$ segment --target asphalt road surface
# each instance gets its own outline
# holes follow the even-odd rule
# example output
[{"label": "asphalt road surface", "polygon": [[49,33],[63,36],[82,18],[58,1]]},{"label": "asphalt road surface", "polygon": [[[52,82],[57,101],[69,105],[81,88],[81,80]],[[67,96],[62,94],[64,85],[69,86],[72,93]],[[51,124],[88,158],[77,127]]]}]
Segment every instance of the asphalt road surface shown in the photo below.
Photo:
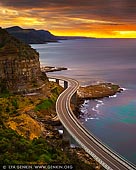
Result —
[{"label": "asphalt road surface", "polygon": [[51,78],[63,80],[68,82],[68,88],[61,93],[57,100],[56,105],[56,111],[59,118],[63,125],[70,134],[81,146],[85,151],[89,154],[106,169],[109,170],[135,170],[136,168],[136,166],[130,163],[106,146],[97,138],[90,132],[88,132],[85,128],[79,121],[75,116],[70,106],[70,102],[73,95],[77,90],[79,88],[79,84],[76,80],[69,78],[57,76],[56,76],[51,77]]}]

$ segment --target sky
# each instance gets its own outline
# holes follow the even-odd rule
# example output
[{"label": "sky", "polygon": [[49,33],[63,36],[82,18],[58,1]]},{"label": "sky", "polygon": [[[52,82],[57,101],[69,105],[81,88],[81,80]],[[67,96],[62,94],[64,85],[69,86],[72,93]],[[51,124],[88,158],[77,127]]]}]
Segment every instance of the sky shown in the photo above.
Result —
[{"label": "sky", "polygon": [[23,28],[28,28],[41,29],[48,30],[55,35],[78,36],[82,36],[102,38],[136,38],[136,0],[0,0],[0,26],[3,28],[14,26],[19,26]]}]

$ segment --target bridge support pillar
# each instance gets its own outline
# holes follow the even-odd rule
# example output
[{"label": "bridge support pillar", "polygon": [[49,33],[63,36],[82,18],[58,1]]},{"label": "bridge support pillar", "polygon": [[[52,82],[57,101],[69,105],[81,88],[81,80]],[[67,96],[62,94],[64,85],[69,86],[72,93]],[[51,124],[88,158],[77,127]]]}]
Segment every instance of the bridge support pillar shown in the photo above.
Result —
[{"label": "bridge support pillar", "polygon": [[72,104],[76,105],[77,103],[77,92],[75,92],[72,97],[71,100]]},{"label": "bridge support pillar", "polygon": [[66,81],[64,81],[64,88],[65,90],[68,86],[68,82]]},{"label": "bridge support pillar", "polygon": [[66,130],[64,126],[63,127],[63,139],[64,141],[68,141],[70,144],[70,136],[67,130]]},{"label": "bridge support pillar", "polygon": [[79,148],[79,145],[75,140],[69,133],[65,128],[63,125],[63,141],[66,143],[68,143],[66,144],[72,147],[77,147],[78,146]]},{"label": "bridge support pillar", "polygon": [[59,84],[59,79],[56,79],[56,83]]}]

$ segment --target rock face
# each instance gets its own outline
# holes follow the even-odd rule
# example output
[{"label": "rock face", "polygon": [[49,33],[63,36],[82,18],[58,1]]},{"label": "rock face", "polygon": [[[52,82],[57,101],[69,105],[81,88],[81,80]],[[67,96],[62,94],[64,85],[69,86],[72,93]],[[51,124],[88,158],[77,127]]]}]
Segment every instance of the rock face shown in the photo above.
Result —
[{"label": "rock face", "polygon": [[47,81],[47,77],[41,72],[39,58],[39,54],[33,49],[30,46],[23,43],[10,35],[4,30],[0,28],[0,92],[2,93],[6,91],[15,92],[24,91],[27,89],[41,86],[46,79]]},{"label": "rock face", "polygon": [[114,84],[110,83],[99,83],[101,84],[87,86],[85,87],[80,87],[78,91],[78,94],[80,98],[85,99],[93,99],[107,97],[115,95],[117,92],[121,92],[122,90],[119,85]]}]

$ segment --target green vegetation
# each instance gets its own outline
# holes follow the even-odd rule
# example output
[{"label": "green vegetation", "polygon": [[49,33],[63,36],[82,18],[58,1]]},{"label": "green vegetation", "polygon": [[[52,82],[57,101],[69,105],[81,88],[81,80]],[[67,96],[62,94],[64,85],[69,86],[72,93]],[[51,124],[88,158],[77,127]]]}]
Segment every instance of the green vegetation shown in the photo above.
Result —
[{"label": "green vegetation", "polygon": [[19,58],[23,58],[30,59],[36,57],[36,58],[38,57],[38,53],[28,45],[15,38],[15,37],[11,35],[5,30],[0,28],[0,50],[1,48],[0,53],[0,57],[3,57],[3,54],[8,56],[11,54],[12,56],[14,53],[14,57]]},{"label": "green vegetation", "polygon": [[53,102],[51,99],[46,99],[42,101],[40,101],[42,102],[35,107],[35,111],[45,110],[50,108],[52,106]]},{"label": "green vegetation", "polygon": [[69,149],[67,144],[55,133],[53,127],[51,128],[49,124],[45,124],[45,127],[47,127],[47,133],[51,133],[51,137],[47,136],[47,137],[40,134],[41,129],[39,124],[36,119],[32,117],[33,115],[37,117],[42,115],[44,119],[46,116],[50,118],[50,115],[57,116],[54,114],[55,110],[55,103],[59,94],[63,90],[58,86],[50,83],[50,89],[43,89],[42,94],[44,94],[46,90],[46,95],[28,96],[14,95],[10,95],[6,97],[0,97],[0,156],[0,164],[39,164],[60,163],[75,164],[77,170],[93,170],[96,165],[93,159],[91,160],[93,167],[83,161],[82,159],[80,160],[76,150]]},{"label": "green vegetation", "polygon": [[118,85],[112,84],[111,85],[111,89],[114,91],[118,91],[120,87]]},{"label": "green vegetation", "polygon": [[36,106],[34,110],[36,111],[47,110],[53,107],[54,106],[58,96],[60,94],[61,90],[57,87],[56,86],[51,89],[51,93],[50,97],[45,99],[41,100],[39,104],[37,105]]},{"label": "green vegetation", "polygon": [[[52,85],[54,87],[51,87],[49,94],[50,97],[46,98],[43,96],[40,97],[38,96],[33,97],[17,95],[12,95],[6,96],[8,95],[3,93],[3,97],[1,94],[0,101],[0,151],[1,149],[0,158],[0,164],[6,164],[29,163],[56,163],[65,162],[69,163],[69,159],[66,157],[65,153],[62,152],[58,142],[57,147],[53,145],[48,141],[44,138],[41,137],[37,138],[33,138],[33,140],[28,140],[30,139],[25,136],[19,135],[17,132],[22,130],[23,134],[28,134],[24,132],[25,128],[27,133],[27,124],[28,122],[32,122],[29,129],[32,129],[33,126],[38,127],[38,123],[36,124],[36,120],[33,119],[33,122],[31,117],[27,114],[26,113],[30,111],[37,110],[38,112],[43,109],[46,110],[51,108],[54,107],[56,99],[59,94],[60,88]],[[33,136],[37,136],[33,134],[32,133],[37,133],[33,130],[35,132],[30,132]],[[15,131],[11,129],[15,129],[17,131]]]},{"label": "green vegetation", "polygon": [[61,149],[62,145],[61,141],[57,141],[56,144],[53,144],[53,141],[48,141],[45,139],[41,137],[37,139],[33,139],[32,141],[28,140],[23,137],[19,135],[14,131],[10,129],[6,129],[3,125],[0,128],[0,151],[1,149],[0,156],[0,164],[37,164],[56,163],[61,164],[59,163],[70,164],[75,164],[76,168],[79,170],[92,170],[96,168],[94,168],[87,164],[86,164],[78,158],[76,151],[72,152],[74,153],[67,151],[69,150],[63,151]]},{"label": "green vegetation", "polygon": [[10,116],[15,116],[15,113],[19,113],[18,110],[18,109],[22,109],[28,105],[26,104],[30,105],[30,99],[28,98],[22,97],[18,95],[15,96],[11,95],[12,96],[8,95],[3,96],[5,97],[0,97],[0,113],[2,117],[2,114],[5,119],[9,117]]},{"label": "green vegetation", "polygon": [[43,138],[33,139],[35,140],[30,141],[19,135],[14,131],[10,129],[6,129],[5,127],[1,127],[0,130],[0,151],[1,149],[0,156],[0,164],[8,164],[27,163],[51,163],[55,162],[60,163],[57,161],[65,162],[69,162],[67,158],[65,158],[65,156],[63,152],[58,148],[56,150],[56,147],[50,144]]}]

